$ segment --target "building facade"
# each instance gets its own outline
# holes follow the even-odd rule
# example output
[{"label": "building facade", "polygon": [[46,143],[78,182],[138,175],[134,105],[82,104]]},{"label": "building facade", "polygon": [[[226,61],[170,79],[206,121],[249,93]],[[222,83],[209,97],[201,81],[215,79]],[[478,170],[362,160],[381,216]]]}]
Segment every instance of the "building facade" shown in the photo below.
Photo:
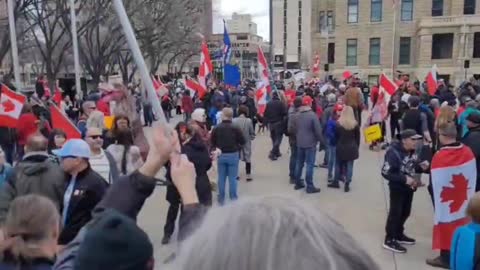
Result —
[{"label": "building facade", "polygon": [[382,72],[391,75],[399,70],[417,79],[422,81],[433,65],[437,65],[440,76],[458,86],[464,79],[475,75],[480,77],[480,0],[396,0],[396,5],[390,0],[316,0],[312,7],[312,48],[312,52],[319,52],[323,69],[328,70],[322,74],[337,76],[346,70],[359,73],[361,77],[373,84]]},{"label": "building facade", "polygon": [[226,21],[227,26],[229,33],[235,34],[238,33],[248,33],[253,35],[257,35],[257,24],[252,21],[252,16],[249,14],[244,14],[233,13],[232,18]]},{"label": "building facade", "polygon": [[311,64],[312,52],[312,2],[317,0],[272,0],[272,33],[273,43],[274,69],[281,70],[285,67],[289,69],[308,69]]}]

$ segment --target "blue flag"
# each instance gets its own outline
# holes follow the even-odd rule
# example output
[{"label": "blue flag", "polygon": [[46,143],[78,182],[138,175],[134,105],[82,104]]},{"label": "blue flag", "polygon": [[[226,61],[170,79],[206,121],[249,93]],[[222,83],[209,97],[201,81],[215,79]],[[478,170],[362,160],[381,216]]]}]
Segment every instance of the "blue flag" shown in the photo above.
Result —
[{"label": "blue flag", "polygon": [[224,83],[227,85],[235,86],[235,87],[239,85],[241,80],[241,76],[240,71],[238,66],[230,64],[231,60],[231,43],[226,26],[225,21],[224,22],[224,47],[223,51],[224,71]]},{"label": "blue flag", "polygon": [[226,25],[224,20],[224,37],[223,39],[224,43],[223,56],[224,61],[224,65],[230,64],[231,58],[231,43],[227,30]]}]

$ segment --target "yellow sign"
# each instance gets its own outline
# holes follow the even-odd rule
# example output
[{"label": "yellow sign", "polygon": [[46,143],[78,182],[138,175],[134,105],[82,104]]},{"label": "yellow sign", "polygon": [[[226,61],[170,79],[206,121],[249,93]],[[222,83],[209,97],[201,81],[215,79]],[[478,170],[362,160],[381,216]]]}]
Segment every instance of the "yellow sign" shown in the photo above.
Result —
[{"label": "yellow sign", "polygon": [[364,129],[364,134],[366,143],[369,144],[378,140],[382,138],[382,133],[381,128],[379,124],[374,124],[376,125],[372,125]]},{"label": "yellow sign", "polygon": [[105,116],[104,119],[105,128],[111,130],[113,126],[114,116]]}]

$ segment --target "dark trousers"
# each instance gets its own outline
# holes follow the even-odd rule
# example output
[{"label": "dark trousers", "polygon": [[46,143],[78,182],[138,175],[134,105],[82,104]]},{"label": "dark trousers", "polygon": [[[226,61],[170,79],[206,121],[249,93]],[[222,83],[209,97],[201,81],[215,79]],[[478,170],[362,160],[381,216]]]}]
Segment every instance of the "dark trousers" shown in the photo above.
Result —
[{"label": "dark trousers", "polygon": [[179,212],[180,206],[180,204],[172,204],[170,203],[167,214],[166,222],[164,228],[164,237],[171,237],[175,229],[175,225],[177,217]]},{"label": "dark trousers", "polygon": [[149,105],[145,106],[144,105],[143,111],[144,109],[144,117],[145,125],[152,126],[153,120],[153,111],[151,106]]},{"label": "dark trousers", "polygon": [[283,137],[283,121],[281,121],[274,123],[270,124],[270,134],[272,142],[272,149],[270,153],[270,156],[280,156],[280,147]]},{"label": "dark trousers", "polygon": [[176,115],[181,115],[182,113],[181,106],[176,106]]},{"label": "dark trousers", "polygon": [[395,139],[397,138],[395,137],[397,133],[400,133],[400,130],[399,119],[395,117],[390,117],[390,126],[391,136],[392,142]]},{"label": "dark trousers", "polygon": [[292,145],[290,146],[291,148],[290,158],[289,167],[289,173],[290,179],[295,179],[295,173],[297,158],[297,149],[296,145]]},{"label": "dark trousers", "polygon": [[404,234],[404,227],[405,223],[410,215],[411,211],[412,204],[414,192],[409,190],[395,189],[390,188],[390,208],[387,220],[386,229],[386,239],[397,239]]},{"label": "dark trousers", "polygon": [[13,166],[14,156],[14,143],[10,143],[12,144],[5,144],[1,145],[1,147],[3,150],[5,154],[5,158],[6,162]]},{"label": "dark trousers", "polygon": [[251,162],[246,162],[245,169],[246,167],[246,174],[249,175],[251,174]]}]

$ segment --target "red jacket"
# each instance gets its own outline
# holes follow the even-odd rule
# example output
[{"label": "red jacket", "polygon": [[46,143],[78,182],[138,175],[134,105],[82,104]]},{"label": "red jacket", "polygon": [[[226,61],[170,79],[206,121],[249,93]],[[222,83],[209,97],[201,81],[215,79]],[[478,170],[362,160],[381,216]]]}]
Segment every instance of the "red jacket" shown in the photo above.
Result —
[{"label": "red jacket", "polygon": [[29,136],[37,132],[38,130],[38,118],[32,113],[25,113],[27,114],[22,114],[19,118],[17,126],[18,140],[18,144],[22,146],[26,144],[26,141]]},{"label": "red jacket", "polygon": [[186,95],[182,97],[182,109],[184,113],[192,113],[193,111],[193,101],[191,97]]}]

